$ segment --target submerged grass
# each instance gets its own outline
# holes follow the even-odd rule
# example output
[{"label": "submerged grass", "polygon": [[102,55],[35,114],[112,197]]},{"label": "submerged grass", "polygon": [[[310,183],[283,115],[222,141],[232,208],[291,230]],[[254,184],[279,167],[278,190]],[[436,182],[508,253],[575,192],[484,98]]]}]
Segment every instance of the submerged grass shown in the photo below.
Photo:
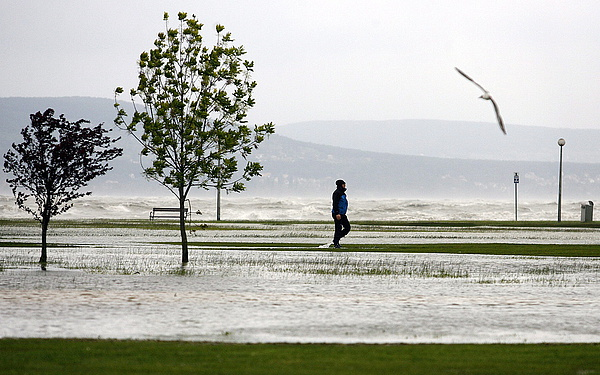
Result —
[{"label": "submerged grass", "polygon": [[[224,272],[234,269],[241,269],[245,272],[290,272],[320,275],[345,276],[387,276],[441,278],[476,278],[482,272],[454,265],[434,264],[430,261],[419,264],[394,264],[381,253],[410,253],[467,254],[548,257],[600,257],[600,245],[563,244],[476,243],[470,242],[432,243],[344,244],[343,249],[319,248],[320,243],[308,243],[311,238],[299,238],[300,242],[275,242],[254,242],[258,238],[230,236],[225,242],[211,241],[189,241],[192,262],[186,267],[179,268],[180,241],[156,241],[160,237],[178,239],[176,235],[165,236],[162,232],[152,237],[152,230],[178,229],[176,222],[150,223],[146,220],[122,220],[110,221],[104,220],[55,221],[54,225],[74,229],[61,232],[64,237],[71,239],[70,232],[77,233],[79,228],[89,226],[101,231],[81,231],[97,236],[113,235],[117,244],[106,241],[86,244],[58,243],[54,241],[51,245],[50,264],[61,268],[78,269],[96,273],[139,274],[164,274],[184,276]],[[0,220],[0,224],[9,226],[0,239],[0,257],[1,271],[12,267],[31,266],[38,256],[38,244],[32,241],[31,233],[25,237],[15,234],[23,226],[36,226],[37,222],[30,220]],[[495,275],[478,277],[479,283],[520,282],[533,279],[557,281],[565,273],[557,268],[535,268],[519,271],[518,275],[501,280]],[[456,226],[463,228],[470,225],[483,230],[483,225],[491,222],[367,222],[360,224],[375,232],[386,228],[397,230],[396,225],[429,225],[437,227],[445,225],[449,228]],[[237,222],[233,225],[213,222],[208,224],[211,230],[244,231],[248,229],[256,230],[256,223],[268,228],[277,225],[278,229],[298,228],[288,222],[262,222]],[[298,253],[298,260],[288,263],[277,261],[267,255],[257,257],[245,256],[226,256],[222,250],[232,250],[232,253],[242,254],[246,251],[274,254],[282,251]],[[357,259],[349,256],[327,257],[326,254],[348,254],[374,252],[372,257]],[[134,228],[107,235],[102,228]],[[548,222],[537,222],[518,225],[539,225],[541,229]],[[492,222],[496,225],[516,225],[511,222]],[[217,256],[206,255],[213,250],[220,251]],[[301,222],[318,229],[313,223]],[[125,236],[131,236],[136,239],[129,241]]]},{"label": "submerged grass", "polygon": [[[469,257],[441,257],[413,254],[403,256],[381,253],[366,254],[358,252],[348,253],[326,251],[314,252],[282,253],[275,251],[231,251],[209,250],[192,251],[189,264],[181,265],[177,250],[152,249],[146,247],[145,251],[135,248],[112,252],[94,252],[102,249],[74,248],[55,253],[55,259],[47,264],[48,270],[68,269],[100,274],[135,275],[162,275],[184,277],[196,277],[208,275],[246,277],[297,277],[295,275],[314,275],[317,280],[326,280],[321,277],[362,278],[378,277],[387,282],[401,282],[406,279],[463,279],[462,283],[491,284],[530,284],[540,286],[568,286],[597,285],[600,272],[600,264],[595,259],[556,257],[541,259],[530,257],[495,259],[481,263],[473,260]],[[0,271],[23,268],[34,269],[40,265],[31,261],[31,252],[25,249],[20,253],[3,254],[0,258]]]},{"label": "submerged grass", "polygon": [[[0,339],[0,374],[43,373],[47,374],[84,373],[88,374],[171,373],[217,374],[222,373],[251,374],[277,373],[296,374],[326,373],[331,374],[423,374],[446,373],[481,374],[600,374],[600,344],[546,345],[317,345],[265,344],[255,345],[176,342],[39,339]],[[234,242],[195,241],[190,243],[192,263],[184,267],[179,264],[178,242],[147,243],[142,247],[118,248],[112,253],[101,245],[92,250],[65,243],[53,243],[52,247],[62,251],[64,255],[50,254],[52,265],[103,273],[135,274],[149,269],[153,273],[177,276],[193,276],[208,272],[223,272],[236,267],[258,272],[293,272],[332,276],[388,276],[434,278],[470,278],[481,284],[514,284],[526,282],[573,285],[564,275],[579,270],[572,267],[593,267],[588,272],[598,276],[598,265],[585,263],[554,264],[514,270],[507,274],[468,269],[460,264],[445,264],[441,261],[422,261],[391,263],[374,255],[371,259],[354,259],[351,252],[479,254],[542,257],[600,257],[600,245],[513,244],[499,243],[371,244],[348,244],[342,249],[318,249],[318,243],[257,243],[241,240]],[[584,230],[599,228],[600,224],[568,222],[356,222],[365,231],[407,231],[396,227],[482,228],[486,226],[521,228],[572,228]],[[178,230],[177,222],[150,223],[146,220],[57,220],[51,224],[56,228],[123,228],[153,230]],[[37,243],[0,239],[0,273],[16,265],[36,265],[31,261],[38,258]],[[262,222],[234,222],[234,227],[215,222],[195,223],[197,230],[256,230],[255,224],[285,226],[295,222]],[[306,254],[294,263],[276,262],[274,255],[280,251],[297,251]],[[31,220],[0,220],[0,226],[35,227],[40,224]],[[245,256],[244,250],[264,250],[265,255],[257,260]],[[233,250],[225,258],[222,253],[208,256],[206,250]],[[327,222],[311,222],[308,224],[331,224]]]},{"label": "submerged grass", "polygon": [[[286,250],[348,252],[430,253],[467,254],[530,256],[580,257],[600,257],[600,245],[564,244],[525,244],[503,243],[437,243],[415,244],[348,244],[339,249],[328,248],[324,249],[318,249],[319,244],[293,243],[266,243],[244,242],[189,242],[190,246],[203,248],[235,250]],[[180,245],[176,241],[161,244]]]},{"label": "submerged grass", "polygon": [[51,374],[79,373],[84,374],[264,374],[276,373],[289,375],[325,373],[330,374],[483,374],[487,375],[502,374],[600,374],[600,345],[596,344],[494,344],[476,345],[464,344],[442,345],[400,345],[276,344],[227,344],[180,342],[42,339],[1,339],[0,344],[0,373],[9,375],[38,373]]},{"label": "submerged grass", "polygon": [[382,258],[374,257],[328,256],[329,257],[317,256],[310,256],[312,257],[300,258],[296,262],[285,265],[286,269],[280,269],[279,271],[304,273],[309,274],[335,276],[390,276],[414,278],[464,278],[469,277],[469,273],[459,265],[450,265],[440,261],[430,260]]},{"label": "submerged grass", "polygon": [[[600,245],[592,244],[526,244],[504,243],[433,243],[411,244],[346,244],[340,249],[327,248],[322,250],[317,243],[254,242],[240,240],[235,242],[194,241],[188,242],[189,248],[232,250],[314,251],[321,252],[325,251],[338,252],[372,252],[395,253],[432,253],[465,254],[497,255],[528,256],[579,257],[600,257]],[[39,243],[27,242],[4,241],[0,240],[0,247],[32,248],[39,247]],[[154,245],[180,246],[181,242],[173,241],[150,242]],[[76,247],[76,244],[58,243],[50,243],[49,248]],[[109,245],[97,245],[97,247],[106,247]]]}]

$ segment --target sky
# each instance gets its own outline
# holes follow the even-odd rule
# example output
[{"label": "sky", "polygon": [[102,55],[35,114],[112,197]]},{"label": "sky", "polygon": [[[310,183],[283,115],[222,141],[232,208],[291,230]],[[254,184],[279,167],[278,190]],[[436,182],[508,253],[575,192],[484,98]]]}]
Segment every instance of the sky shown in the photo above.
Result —
[{"label": "sky", "polygon": [[317,120],[382,120],[427,119],[496,122],[491,102],[479,99],[480,90],[453,70],[457,66],[486,88],[496,100],[509,132],[511,124],[565,128],[600,128],[600,1],[508,0],[485,1],[457,0],[440,1],[368,0],[255,0],[242,1],[220,0],[167,1],[149,0],[32,0],[18,1],[0,0],[0,97],[86,96],[112,98],[114,89],[119,86],[129,89],[137,85],[137,61],[141,52],[150,50],[158,32],[164,31],[163,12],[170,12],[174,27],[178,11],[194,14],[205,25],[203,35],[210,46],[214,41],[216,24],[223,24],[232,34],[236,45],[243,45],[247,52],[246,58],[255,62],[256,102],[248,117],[251,123],[273,122],[278,125]]}]

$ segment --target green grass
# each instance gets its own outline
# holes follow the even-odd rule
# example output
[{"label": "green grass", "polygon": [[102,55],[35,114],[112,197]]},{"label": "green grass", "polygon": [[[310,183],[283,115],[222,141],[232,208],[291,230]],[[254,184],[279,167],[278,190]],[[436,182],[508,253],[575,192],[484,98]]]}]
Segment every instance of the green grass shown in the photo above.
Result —
[{"label": "green grass", "polygon": [[[356,226],[373,227],[377,229],[402,226],[407,227],[475,228],[480,227],[521,228],[600,228],[600,221],[590,222],[568,221],[441,221],[391,221],[353,220],[352,224]],[[177,220],[159,220],[151,221],[147,219],[65,219],[55,218],[50,223],[50,227],[57,227],[84,228],[88,227],[97,228],[120,228],[143,229],[166,229],[179,230],[179,224]],[[333,224],[329,221],[322,221],[306,220],[302,221],[280,220],[265,220],[255,221],[251,220],[231,221],[200,221],[194,220],[189,227],[196,230],[208,229],[221,229],[226,230],[231,228],[222,224],[238,224],[240,228],[244,228],[244,224],[252,225],[283,226],[295,224]],[[0,226],[8,225],[13,226],[40,226],[38,222],[32,219],[0,219]]]},{"label": "green grass", "polygon": [[[32,242],[20,242],[4,241],[0,241],[0,247],[25,247],[40,248],[40,243]],[[58,243],[49,243],[46,245],[50,248],[67,247],[72,247],[76,246],[74,244]]]},{"label": "green grass", "polygon": [[[206,248],[224,250],[243,250],[304,251],[356,252],[419,253],[441,253],[464,254],[497,255],[528,256],[582,257],[600,257],[600,245],[562,244],[523,244],[501,243],[446,243],[424,244],[371,244],[367,245],[357,244],[344,244],[341,249],[328,248],[324,249],[317,248],[319,244],[311,243],[278,243],[232,242],[204,242],[192,241],[187,243],[192,250],[196,248]],[[0,247],[40,247],[35,243],[6,241],[0,241]],[[56,247],[72,247],[77,245],[71,244],[49,244],[49,248]],[[158,245],[180,245],[180,242],[154,242]]]},{"label": "green grass", "polygon": [[[328,248],[324,249],[317,248],[319,244],[291,243],[263,243],[241,242],[188,242],[191,248],[196,247],[235,250],[258,250],[262,249],[277,250],[327,251],[344,252],[384,252],[407,253],[445,253],[464,254],[542,256],[575,257],[600,257],[600,245],[546,244],[523,244],[501,243],[446,243],[424,244],[344,244],[341,249]],[[163,244],[179,245],[178,241]]]},{"label": "green grass", "polygon": [[574,245],[570,244],[566,245],[552,244],[522,244],[500,243],[447,243],[443,244],[408,244],[374,245],[370,246],[364,245],[351,245],[345,246],[347,251],[354,251],[355,246],[357,251],[403,252],[406,253],[444,253],[467,254],[502,255],[547,256],[574,257],[600,257],[600,245]]},{"label": "green grass", "polygon": [[352,221],[353,224],[362,225],[408,226],[435,227],[446,227],[450,228],[463,227],[490,227],[513,228],[600,228],[600,222],[560,221],[496,221],[435,221]]},{"label": "green grass", "polygon": [[291,374],[467,374],[600,374],[600,344],[546,344],[424,345],[374,345],[270,344],[226,344],[178,342],[89,340],[34,339],[2,339],[0,343],[0,373],[5,374],[159,374]]}]

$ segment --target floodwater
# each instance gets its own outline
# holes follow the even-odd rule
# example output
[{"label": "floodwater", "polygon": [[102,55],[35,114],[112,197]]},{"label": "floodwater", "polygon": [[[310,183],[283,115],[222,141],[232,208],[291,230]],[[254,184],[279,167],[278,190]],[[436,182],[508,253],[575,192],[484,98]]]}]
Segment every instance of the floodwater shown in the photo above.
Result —
[{"label": "floodwater", "polygon": [[[179,265],[180,249],[175,246],[154,244],[161,241],[177,241],[177,231],[68,228],[53,228],[48,241],[54,243],[70,243],[73,247],[51,247],[49,253],[50,265],[45,272],[34,265],[40,249],[23,247],[0,247],[0,337],[42,337],[182,340],[251,343],[275,342],[324,343],[483,343],[600,342],[600,258],[529,257],[440,254],[335,253],[326,249],[308,248],[304,251],[232,250],[191,247],[189,264],[184,268]],[[349,243],[478,242],[585,243],[600,244],[599,230],[509,230],[494,228],[403,228],[390,232],[357,227],[345,241]],[[249,226],[242,230],[201,230],[190,236],[190,241],[219,241],[321,243],[330,235],[330,226],[309,225]],[[39,234],[38,227],[0,227],[0,237],[5,241],[34,242]]]}]

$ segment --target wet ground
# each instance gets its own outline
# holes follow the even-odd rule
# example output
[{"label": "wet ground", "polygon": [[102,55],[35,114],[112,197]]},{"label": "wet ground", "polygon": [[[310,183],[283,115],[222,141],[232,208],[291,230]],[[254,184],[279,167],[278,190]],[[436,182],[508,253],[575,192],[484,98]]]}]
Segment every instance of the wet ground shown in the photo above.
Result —
[{"label": "wet ground", "polygon": [[[182,268],[179,263],[180,251],[177,246],[152,244],[161,241],[177,241],[177,231],[107,229],[55,228],[49,242],[75,245],[50,249],[49,256],[52,262],[45,272],[33,263],[39,256],[39,248],[1,247],[0,253],[0,337],[60,337],[179,340],[236,342],[451,343],[600,342],[600,259],[429,254],[335,253],[325,250],[304,251],[226,250],[192,247],[188,267]],[[510,230],[495,228],[466,229],[403,228],[390,232],[356,229],[346,243],[475,242],[600,243],[598,230]],[[320,243],[328,239],[330,227],[317,225],[292,225],[267,227],[259,226],[242,230],[197,232],[190,241],[298,242]],[[3,241],[36,242],[38,227],[3,227],[0,232]]]}]

